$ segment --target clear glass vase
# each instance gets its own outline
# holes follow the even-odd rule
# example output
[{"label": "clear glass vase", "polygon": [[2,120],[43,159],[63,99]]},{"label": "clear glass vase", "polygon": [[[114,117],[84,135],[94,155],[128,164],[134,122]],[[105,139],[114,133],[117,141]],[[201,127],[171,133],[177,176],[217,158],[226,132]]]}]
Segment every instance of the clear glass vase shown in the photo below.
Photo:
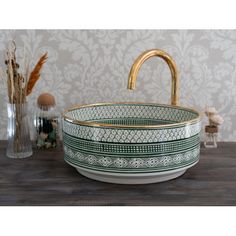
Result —
[{"label": "clear glass vase", "polygon": [[17,104],[12,104],[8,103],[7,106],[8,119],[7,134],[8,138],[7,151],[6,153],[8,157],[13,158],[23,158],[28,157],[32,155],[32,144],[30,138],[28,119],[27,112],[27,103]]}]

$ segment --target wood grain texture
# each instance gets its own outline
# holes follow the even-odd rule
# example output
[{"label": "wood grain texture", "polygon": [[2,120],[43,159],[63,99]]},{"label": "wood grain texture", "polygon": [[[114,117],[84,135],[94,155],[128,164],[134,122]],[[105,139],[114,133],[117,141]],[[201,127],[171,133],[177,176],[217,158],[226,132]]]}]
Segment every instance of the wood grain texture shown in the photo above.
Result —
[{"label": "wood grain texture", "polygon": [[190,169],[180,178],[166,182],[154,184],[142,185],[122,185],[105,183],[94,181],[80,175],[75,169],[64,162],[62,149],[54,150],[34,150],[33,156],[25,159],[16,160],[7,158],[5,154],[5,150],[6,142],[0,141],[0,205],[15,206],[36,206],[63,205],[72,206],[76,205],[95,206],[101,205],[109,206],[113,205],[118,206],[168,206],[175,205],[179,206],[228,205],[236,205],[236,143],[220,143],[218,149],[208,149],[202,148],[201,153],[200,162],[195,166]]}]

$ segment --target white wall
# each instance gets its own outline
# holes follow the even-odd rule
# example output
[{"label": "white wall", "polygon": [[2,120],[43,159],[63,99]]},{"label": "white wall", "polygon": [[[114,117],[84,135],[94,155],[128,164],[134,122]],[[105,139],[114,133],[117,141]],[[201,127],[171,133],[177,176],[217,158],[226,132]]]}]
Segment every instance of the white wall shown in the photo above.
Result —
[{"label": "white wall", "polygon": [[[140,71],[137,83],[137,88],[133,93],[127,90],[127,80],[130,68],[137,56],[147,49],[158,48],[167,51],[175,60],[180,72],[180,101],[181,105],[194,107],[202,112],[206,106],[215,106],[225,120],[224,124],[220,127],[220,140],[227,141],[236,141],[236,30],[213,31],[209,30],[116,30],[48,30],[0,30],[0,67],[5,70],[4,59],[4,53],[8,42],[12,39],[16,40],[19,59],[23,56],[25,50],[33,66],[43,52],[48,51],[49,59],[44,68],[41,78],[28,99],[30,111],[32,112],[38,95],[42,92],[48,91],[54,94],[57,100],[58,107],[61,111],[71,105],[78,103],[88,103],[118,101],[137,101],[170,103],[170,73],[167,66],[161,59],[153,58],[146,62]],[[6,107],[7,98],[5,85],[0,82],[0,139],[5,139],[7,122]]]}]

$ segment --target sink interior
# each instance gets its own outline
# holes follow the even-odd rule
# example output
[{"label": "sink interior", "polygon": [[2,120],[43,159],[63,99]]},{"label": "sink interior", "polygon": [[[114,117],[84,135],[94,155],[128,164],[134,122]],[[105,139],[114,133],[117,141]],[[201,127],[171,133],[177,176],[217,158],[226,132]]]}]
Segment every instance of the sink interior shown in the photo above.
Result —
[{"label": "sink interior", "polygon": [[104,119],[96,120],[92,120],[92,122],[100,123],[104,124],[121,125],[128,125],[133,126],[138,125],[136,126],[145,125],[158,125],[167,124],[176,123],[173,121],[162,120],[154,119],[150,119],[132,118],[118,118],[114,119],[109,118],[111,119]]},{"label": "sink interior", "polygon": [[73,120],[91,122],[95,122],[101,124],[124,125],[136,126],[145,125],[157,125],[172,124],[187,121],[198,117],[199,115],[196,111],[186,108],[166,105],[154,104],[125,104],[119,103],[117,104],[102,104],[83,106],[73,109],[66,113],[67,117]]}]

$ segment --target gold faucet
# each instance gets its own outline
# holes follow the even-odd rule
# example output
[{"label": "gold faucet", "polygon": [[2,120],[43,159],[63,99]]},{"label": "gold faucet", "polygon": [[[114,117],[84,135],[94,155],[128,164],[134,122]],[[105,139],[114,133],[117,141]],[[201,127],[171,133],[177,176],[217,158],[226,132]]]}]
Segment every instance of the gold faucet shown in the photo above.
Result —
[{"label": "gold faucet", "polygon": [[175,63],[173,59],[165,52],[161,50],[157,49],[153,49],[144,52],[136,59],[131,68],[129,75],[128,85],[128,89],[133,90],[135,89],[137,75],[141,66],[147,59],[151,57],[156,56],[160,57],[166,61],[170,69],[172,78],[171,97],[171,104],[174,105],[178,105],[179,101],[179,86],[178,71]]}]

